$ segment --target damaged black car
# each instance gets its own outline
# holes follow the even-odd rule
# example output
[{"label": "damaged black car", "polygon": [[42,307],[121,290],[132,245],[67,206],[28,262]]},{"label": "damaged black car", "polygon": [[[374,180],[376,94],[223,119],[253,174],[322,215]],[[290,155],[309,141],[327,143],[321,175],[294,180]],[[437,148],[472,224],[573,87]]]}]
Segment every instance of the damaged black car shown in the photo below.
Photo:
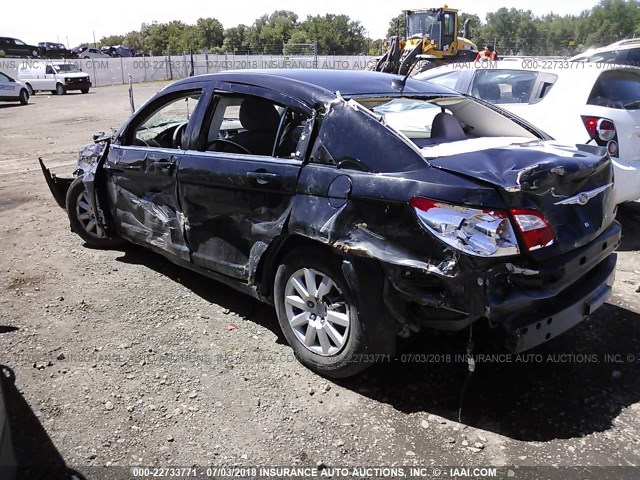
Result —
[{"label": "damaged black car", "polygon": [[91,246],[108,247],[127,241],[148,247],[175,262],[273,305],[285,337],[302,363],[323,376],[344,377],[361,371],[375,360],[393,355],[397,340],[421,329],[460,331],[481,320],[491,327],[514,353],[527,350],[567,331],[604,303],[611,293],[621,229],[615,218],[612,165],[606,151],[593,146],[557,146],[544,132],[489,104],[436,85],[375,72],[304,70],[274,70],[218,73],[183,79],[161,90],[111,136],[99,136],[81,152],[74,178],[54,177],[40,160],[45,177],[58,203],[67,210],[72,230]]}]

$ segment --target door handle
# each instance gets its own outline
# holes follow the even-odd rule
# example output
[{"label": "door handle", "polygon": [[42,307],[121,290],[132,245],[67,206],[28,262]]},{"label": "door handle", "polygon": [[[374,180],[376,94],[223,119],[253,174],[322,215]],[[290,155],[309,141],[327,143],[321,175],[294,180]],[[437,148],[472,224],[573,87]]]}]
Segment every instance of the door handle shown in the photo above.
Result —
[{"label": "door handle", "polygon": [[276,183],[279,183],[281,178],[280,174],[263,171],[253,171],[251,172],[247,172],[247,177],[256,183],[260,185],[264,185]]}]

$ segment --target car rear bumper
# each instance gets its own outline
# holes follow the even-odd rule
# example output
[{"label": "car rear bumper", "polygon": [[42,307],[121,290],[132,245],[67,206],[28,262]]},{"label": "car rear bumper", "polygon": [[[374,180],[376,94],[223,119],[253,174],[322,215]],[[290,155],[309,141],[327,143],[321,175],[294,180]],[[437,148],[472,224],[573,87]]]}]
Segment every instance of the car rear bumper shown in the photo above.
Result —
[{"label": "car rear bumper", "polygon": [[514,353],[521,353],[556,337],[573,327],[585,319],[602,305],[610,297],[615,276],[615,270],[617,255],[612,254],[593,270],[589,274],[588,278],[583,278],[576,287],[562,292],[561,298],[553,302],[555,307],[551,312],[537,311],[531,315],[519,315],[504,326],[506,340],[505,344],[508,349]]},{"label": "car rear bumper", "polygon": [[580,322],[599,307],[610,295],[617,257],[614,252],[620,241],[622,227],[615,221],[600,236],[585,246],[536,266],[528,265],[515,265],[506,261],[488,266],[480,265],[465,257],[457,259],[455,268],[445,275],[392,266],[384,267],[391,287],[385,293],[385,302],[396,318],[412,330],[424,327],[446,331],[459,331],[482,318],[503,335],[506,347],[515,352],[524,351],[553,338]]}]

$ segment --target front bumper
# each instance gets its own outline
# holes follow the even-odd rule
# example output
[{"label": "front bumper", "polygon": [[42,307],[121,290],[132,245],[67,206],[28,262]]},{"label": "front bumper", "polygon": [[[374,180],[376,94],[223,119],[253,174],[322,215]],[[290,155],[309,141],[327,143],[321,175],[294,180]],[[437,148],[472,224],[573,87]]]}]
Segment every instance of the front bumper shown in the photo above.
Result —
[{"label": "front bumper", "polygon": [[48,186],[56,202],[61,208],[66,209],[66,195],[69,187],[75,178],[65,178],[57,177],[53,174],[50,171],[44,164],[42,158],[39,158],[39,163]]},{"label": "front bumper", "polygon": [[81,80],[83,81],[76,81],[74,80],[70,82],[65,82],[65,88],[67,91],[80,90],[89,89],[92,85],[91,81],[86,80],[88,81]]}]

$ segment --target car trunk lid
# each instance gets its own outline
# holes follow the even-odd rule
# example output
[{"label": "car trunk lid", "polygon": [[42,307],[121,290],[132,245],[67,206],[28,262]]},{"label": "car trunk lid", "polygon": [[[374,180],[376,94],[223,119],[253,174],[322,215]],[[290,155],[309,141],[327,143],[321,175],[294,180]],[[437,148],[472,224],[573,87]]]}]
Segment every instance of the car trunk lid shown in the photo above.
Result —
[{"label": "car trunk lid", "polygon": [[541,212],[555,231],[555,243],[530,253],[535,258],[546,258],[576,249],[592,241],[610,225],[615,216],[615,202],[613,190],[613,173],[609,157],[605,149],[585,145],[578,148],[563,147],[547,142],[534,141],[523,143],[515,143],[462,153],[453,156],[428,158],[430,164],[437,168],[495,186],[509,209],[529,209]]}]

